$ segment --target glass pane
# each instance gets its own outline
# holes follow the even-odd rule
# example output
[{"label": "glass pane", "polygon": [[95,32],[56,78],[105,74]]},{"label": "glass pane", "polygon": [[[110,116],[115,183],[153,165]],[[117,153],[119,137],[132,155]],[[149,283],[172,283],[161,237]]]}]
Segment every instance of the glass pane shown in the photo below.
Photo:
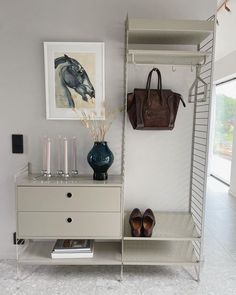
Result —
[{"label": "glass pane", "polygon": [[216,176],[221,179],[227,183],[231,182],[230,181],[231,164],[232,154],[232,147],[233,141],[234,125],[236,109],[236,79],[216,86],[216,94],[215,117],[213,147],[212,172],[212,174]]}]

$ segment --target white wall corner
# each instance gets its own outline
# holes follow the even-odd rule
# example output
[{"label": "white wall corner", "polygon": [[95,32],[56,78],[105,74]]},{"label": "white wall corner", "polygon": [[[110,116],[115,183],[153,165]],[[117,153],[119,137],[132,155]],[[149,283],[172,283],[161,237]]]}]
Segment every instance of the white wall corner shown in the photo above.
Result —
[{"label": "white wall corner", "polygon": [[219,83],[223,81],[227,80],[236,76],[236,50],[234,50],[234,51],[219,60],[216,61],[214,67],[214,83]]},{"label": "white wall corner", "polygon": [[232,191],[231,188],[230,188],[228,192],[230,195],[236,198],[236,192]]}]

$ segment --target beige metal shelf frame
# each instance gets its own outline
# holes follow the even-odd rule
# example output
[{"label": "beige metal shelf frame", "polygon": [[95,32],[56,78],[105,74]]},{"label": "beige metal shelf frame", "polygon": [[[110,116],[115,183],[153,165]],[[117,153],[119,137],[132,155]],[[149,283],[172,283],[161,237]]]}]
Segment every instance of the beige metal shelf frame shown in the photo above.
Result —
[{"label": "beige metal shelf frame", "polygon": [[[207,91],[203,91],[202,86],[198,82],[194,84],[194,95],[193,100],[194,104],[193,123],[190,190],[189,201],[189,212],[177,214],[178,213],[158,212],[156,214],[157,224],[154,230],[152,238],[148,239],[131,237],[128,221],[128,213],[125,214],[124,225],[124,235],[122,243],[122,249],[123,265],[133,264],[138,265],[190,265],[194,266],[196,273],[196,279],[199,280],[200,276],[200,262],[202,259],[202,251],[204,227],[204,219],[207,167],[208,141],[210,114],[210,107],[212,87],[212,79],[214,52],[214,39],[215,23],[214,18],[209,21],[169,20],[131,19],[127,19],[126,26],[126,43],[125,52],[126,56],[125,69],[125,111],[127,108],[127,103],[126,99],[128,90],[128,68],[129,64],[141,65],[144,64],[149,64],[153,66],[158,64],[177,65],[186,65],[195,66],[201,78],[207,85]],[[124,113],[124,142],[126,137],[127,112]],[[124,143],[124,152],[123,173],[125,173],[125,158],[126,156]],[[179,49],[180,44],[186,49]]]},{"label": "beige metal shelf frame", "polygon": [[[122,178],[118,178],[113,185],[120,186],[125,174],[125,143],[127,114],[126,110],[127,106],[126,102],[128,78],[127,69],[131,55],[141,56],[142,60],[150,56],[150,64],[154,62],[173,64],[175,60],[182,64],[193,64],[193,58],[196,65],[207,57],[208,61],[201,68],[201,76],[209,85],[207,97],[208,101],[204,103],[197,100],[200,86],[196,85],[196,94],[194,106],[192,148],[189,212],[179,213],[157,212],[157,225],[151,239],[137,238],[131,238],[126,214],[124,221],[122,240],[118,241],[95,243],[95,253],[93,259],[72,259],[52,260],[49,255],[55,241],[29,241],[28,247],[18,245],[17,249],[23,247],[23,251],[17,251],[17,258],[19,263],[42,264],[74,264],[79,265],[83,264],[96,265],[121,265],[121,280],[123,276],[123,265],[187,265],[196,267],[197,279],[199,279],[200,265],[202,258],[202,251],[204,224],[205,196],[206,188],[208,139],[209,128],[212,75],[212,68],[214,48],[214,22],[202,21],[167,21],[136,19],[128,19],[126,26],[125,63],[124,79],[125,93],[125,103],[123,134],[123,149]],[[139,44],[167,44],[198,45],[197,52],[169,50],[169,51],[157,50],[153,52],[136,47],[135,51],[128,45]],[[50,186],[61,186],[52,179]],[[90,185],[85,179],[80,185]],[[71,186],[78,186],[80,183],[70,183]],[[35,184],[39,185],[40,180],[35,179]],[[91,186],[95,185],[91,181]]]}]

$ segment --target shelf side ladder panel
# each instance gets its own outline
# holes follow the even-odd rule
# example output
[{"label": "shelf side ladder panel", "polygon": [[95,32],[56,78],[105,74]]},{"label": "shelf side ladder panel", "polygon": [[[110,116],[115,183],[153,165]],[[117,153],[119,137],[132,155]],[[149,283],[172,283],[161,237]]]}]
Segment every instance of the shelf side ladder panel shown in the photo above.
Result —
[{"label": "shelf side ladder panel", "polygon": [[214,49],[214,32],[198,46],[198,50],[203,50],[212,54],[207,57],[205,64],[201,67],[200,76],[208,85],[207,96],[206,101],[202,101],[203,97],[203,85],[196,85],[195,94],[195,101],[193,121],[193,132],[192,155],[191,175],[190,192],[190,197],[189,210],[192,214],[195,225],[198,232],[201,237],[200,241],[193,241],[195,253],[199,261],[203,260],[202,253],[203,249],[204,229],[205,207],[206,190],[208,167],[208,161],[209,139],[210,128],[212,91],[213,77]]}]

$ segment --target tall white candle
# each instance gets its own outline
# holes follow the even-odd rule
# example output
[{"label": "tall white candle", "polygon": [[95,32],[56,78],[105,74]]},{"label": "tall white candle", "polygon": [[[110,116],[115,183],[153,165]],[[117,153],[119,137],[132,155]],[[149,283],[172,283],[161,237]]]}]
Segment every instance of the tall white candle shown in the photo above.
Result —
[{"label": "tall white candle", "polygon": [[47,169],[46,169],[48,174],[51,173],[51,166],[50,168],[51,160],[51,140],[49,137],[47,140]]},{"label": "tall white candle", "polygon": [[76,137],[73,137],[73,155],[72,159],[73,163],[73,168],[75,172],[77,169],[77,142]]},{"label": "tall white candle", "polygon": [[46,168],[47,156],[47,138],[48,137],[44,136],[43,141],[43,166],[42,164],[43,168],[43,171],[46,171],[47,167]]},{"label": "tall white candle", "polygon": [[59,135],[58,138],[58,145],[57,149],[58,153],[57,152],[57,157],[58,171],[61,171],[62,170],[61,163],[61,155],[62,157],[61,148],[62,150],[61,143],[62,145],[61,139],[61,135]]},{"label": "tall white candle", "polygon": [[65,164],[64,169],[64,173],[67,174],[68,174],[68,142],[66,138],[64,138],[64,166]]}]

